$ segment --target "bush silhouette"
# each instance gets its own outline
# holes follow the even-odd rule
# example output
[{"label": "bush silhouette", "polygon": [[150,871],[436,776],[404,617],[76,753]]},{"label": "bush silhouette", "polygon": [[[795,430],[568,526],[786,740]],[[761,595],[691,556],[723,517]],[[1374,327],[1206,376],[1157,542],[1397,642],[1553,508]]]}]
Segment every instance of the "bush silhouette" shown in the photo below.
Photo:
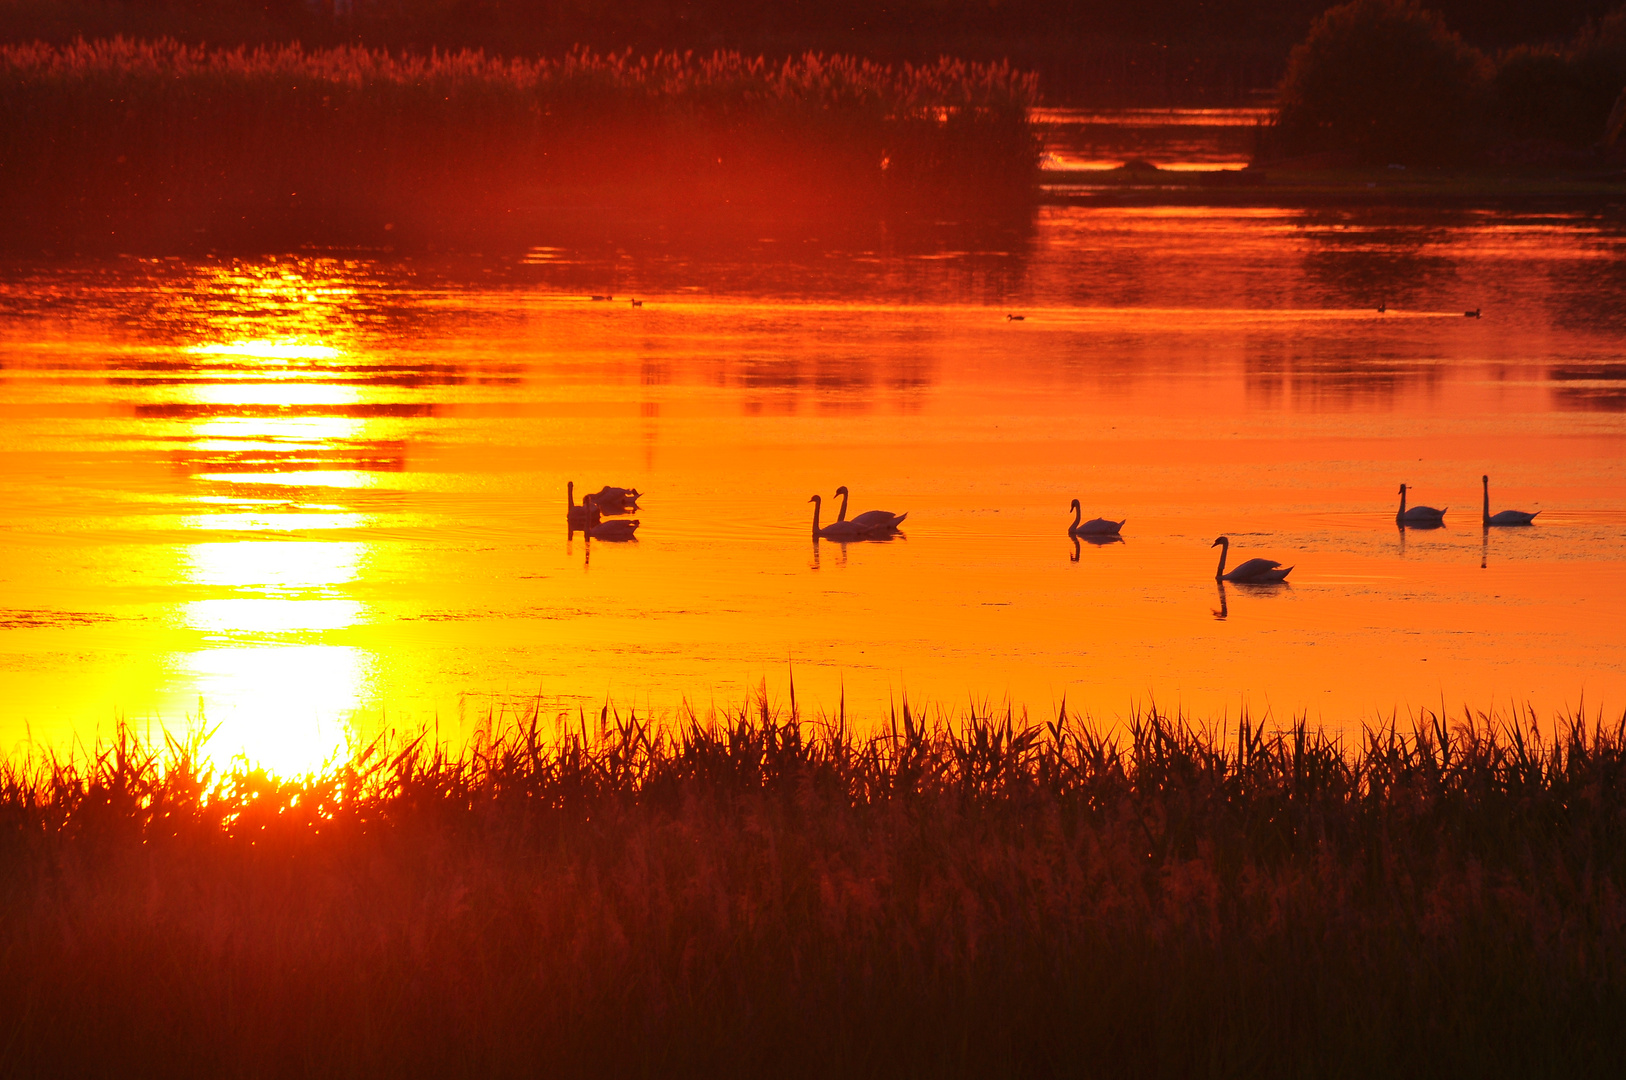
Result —
[{"label": "bush silhouette", "polygon": [[1364,163],[1442,163],[1462,157],[1469,149],[1469,136],[1488,76],[1486,58],[1447,28],[1438,14],[1402,0],[1357,0],[1328,10],[1315,21],[1306,40],[1294,48],[1281,86],[1275,144],[1282,154],[1342,152]]},{"label": "bush silhouette", "polygon": [[1501,133],[1514,138],[1549,140],[1580,148],[1591,146],[1606,138],[1606,127],[1612,108],[1626,86],[1626,7],[1621,7],[1594,26],[1589,26],[1566,46],[1521,46],[1500,56],[1492,86],[1492,114]]}]

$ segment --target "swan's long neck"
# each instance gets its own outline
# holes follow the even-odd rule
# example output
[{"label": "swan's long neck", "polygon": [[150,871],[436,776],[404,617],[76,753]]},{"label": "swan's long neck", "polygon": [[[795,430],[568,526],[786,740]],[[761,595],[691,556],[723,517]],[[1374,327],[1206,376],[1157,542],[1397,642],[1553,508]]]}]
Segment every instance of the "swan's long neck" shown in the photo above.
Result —
[{"label": "swan's long neck", "polygon": [[816,497],[812,500],[815,508],[813,514],[812,532],[815,539],[819,538],[820,526],[820,521],[821,501]]},{"label": "swan's long neck", "polygon": [[573,481],[567,483],[567,509],[576,509],[573,491]]},{"label": "swan's long neck", "polygon": [[1406,511],[1406,485],[1400,486],[1400,506],[1397,515],[1397,520],[1403,519]]},{"label": "swan's long neck", "polygon": [[842,500],[840,509],[838,515],[838,523],[846,521],[846,515],[848,507],[848,493],[844,491],[842,494]]},{"label": "swan's long neck", "polygon": [[1482,482],[1484,490],[1482,512],[1482,522],[1489,523],[1491,515],[1490,515],[1488,491],[1488,478]]},{"label": "swan's long neck", "polygon": [[1216,573],[1216,580],[1222,579],[1228,553],[1228,540],[1222,542],[1221,547],[1221,553]]},{"label": "swan's long neck", "polygon": [[1075,502],[1074,506],[1075,514],[1074,522],[1072,524],[1072,531],[1076,532],[1079,528],[1081,524],[1081,504]]}]

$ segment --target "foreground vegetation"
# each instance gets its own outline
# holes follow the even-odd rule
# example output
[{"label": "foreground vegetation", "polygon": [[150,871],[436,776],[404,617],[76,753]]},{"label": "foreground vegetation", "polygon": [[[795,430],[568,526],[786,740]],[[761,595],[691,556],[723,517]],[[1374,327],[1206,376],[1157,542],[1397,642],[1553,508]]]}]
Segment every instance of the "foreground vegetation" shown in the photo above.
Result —
[{"label": "foreground vegetation", "polygon": [[409,56],[348,47],[311,51],[292,46],[229,51],[117,40],[0,47],[0,207],[10,243],[131,248],[231,243],[245,238],[276,246],[306,241],[370,243],[509,238],[547,217],[743,215],[843,217],[925,207],[935,214],[1027,206],[1037,177],[1039,147],[1026,112],[1037,96],[1035,79],[1008,66],[954,62],[899,67],[811,54],[777,64],[736,54],[599,54],[578,50],[560,59],[504,61],[478,52]]},{"label": "foreground vegetation", "polygon": [[1200,725],[1152,711],[1111,736],[1064,710],[1053,722],[978,713],[924,720],[905,706],[870,735],[856,735],[841,715],[810,724],[758,703],[749,710],[655,726],[633,716],[524,724],[453,755],[426,739],[368,745],[316,777],[289,779],[204,764],[196,742],[146,746],[127,730],[87,758],[15,760],[0,771],[0,1038],[10,1075],[235,1076],[785,1075],[1362,1076],[1604,1076],[1626,1047],[1626,724],[1572,717],[1542,731],[1531,716],[1380,726],[1347,743],[1306,726]]}]

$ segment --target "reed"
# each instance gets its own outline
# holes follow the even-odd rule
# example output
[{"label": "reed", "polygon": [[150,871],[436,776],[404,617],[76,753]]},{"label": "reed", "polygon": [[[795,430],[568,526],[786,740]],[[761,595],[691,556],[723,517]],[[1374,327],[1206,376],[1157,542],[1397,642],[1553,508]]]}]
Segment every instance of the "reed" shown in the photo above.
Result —
[{"label": "reed", "polygon": [[526,718],[455,752],[425,736],[369,742],[314,776],[276,778],[241,764],[210,765],[197,739],[145,743],[126,727],[88,755],[19,757],[0,767],[0,1039],[10,1075],[413,1076],[591,1075],[1600,1076],[1626,1052],[1626,720],[1479,716],[1377,725],[1348,741],[1304,724],[1198,723],[1151,709],[1110,730],[1066,710],[1040,723],[1012,710],[921,713],[906,702],[862,733],[845,717],[776,712],[763,695],[747,707],[710,715]]},{"label": "reed", "polygon": [[258,236],[275,240],[397,241],[503,236],[558,213],[837,215],[1027,205],[1037,178],[1038,144],[1026,114],[1037,95],[1035,78],[1009,66],[945,60],[922,66],[888,66],[842,56],[805,55],[779,64],[734,53],[601,54],[579,49],[557,59],[504,59],[473,51],[400,56],[356,47],[307,51],[298,46],[223,50],[117,39],[60,46],[40,44],[0,47],[0,210],[27,241],[136,246]]}]

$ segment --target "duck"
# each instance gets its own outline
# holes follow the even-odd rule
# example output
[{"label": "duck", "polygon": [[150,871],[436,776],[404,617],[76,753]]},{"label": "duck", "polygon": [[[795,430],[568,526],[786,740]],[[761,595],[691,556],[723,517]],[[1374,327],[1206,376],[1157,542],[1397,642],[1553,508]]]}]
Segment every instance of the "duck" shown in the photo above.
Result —
[{"label": "duck", "polygon": [[1377,313],[1382,314],[1386,313],[1386,301],[1380,301],[1380,302],[1376,309]]},{"label": "duck", "polygon": [[1290,566],[1283,568],[1278,561],[1261,558],[1248,559],[1226,574],[1225,568],[1230,542],[1228,536],[1219,536],[1210,547],[1219,545],[1222,549],[1216,573],[1216,581],[1244,584],[1282,584],[1294,567]]},{"label": "duck", "polygon": [[1423,506],[1414,506],[1408,510],[1406,503],[1408,485],[1402,483],[1399,488],[1400,506],[1396,516],[1397,525],[1404,527],[1418,527],[1429,528],[1443,525],[1443,517],[1448,508],[1440,509]]},{"label": "duck", "polygon": [[1488,483],[1488,475],[1482,475],[1482,483],[1484,490],[1484,497],[1482,511],[1482,523],[1484,527],[1499,526],[1527,526],[1532,524],[1534,519],[1540,512],[1526,512],[1514,510],[1504,510],[1492,515],[1489,508]]},{"label": "duck", "polygon": [[1007,314],[1006,319],[1008,322],[1025,321],[1025,315],[1015,314]]},{"label": "duck", "polygon": [[1480,308],[1464,311],[1464,316],[1468,318],[1478,319],[1481,318],[1481,310]]},{"label": "duck", "polygon": [[643,300],[634,298],[630,300],[631,307],[640,308],[643,306]]},{"label": "duck", "polygon": [[1081,520],[1081,502],[1076,498],[1071,501],[1070,508],[1075,512],[1075,518],[1068,530],[1069,536],[1117,536],[1128,519],[1116,522],[1098,517],[1085,522]]},{"label": "duck", "polygon": [[[899,527],[908,514],[895,515],[887,511],[873,510],[857,514],[850,523],[869,531],[893,531]],[[836,489],[835,494],[842,498],[837,524],[846,522],[849,491],[844,485]]]}]

